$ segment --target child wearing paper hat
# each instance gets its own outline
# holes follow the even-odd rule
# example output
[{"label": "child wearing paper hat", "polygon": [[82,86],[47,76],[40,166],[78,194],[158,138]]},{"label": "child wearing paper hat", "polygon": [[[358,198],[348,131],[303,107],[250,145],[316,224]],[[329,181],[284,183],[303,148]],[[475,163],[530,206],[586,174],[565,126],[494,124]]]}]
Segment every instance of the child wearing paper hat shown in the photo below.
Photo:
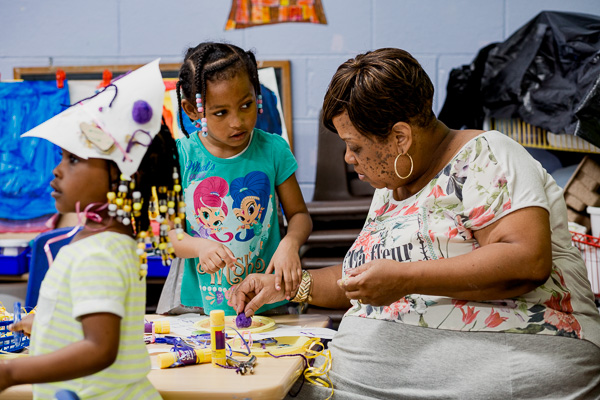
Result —
[{"label": "child wearing paper hat", "polygon": [[[175,224],[179,217],[174,207],[181,207],[177,154],[174,141],[166,125],[161,124],[164,93],[164,86],[157,60],[116,80],[97,94],[76,104],[22,136],[44,138],[62,147],[62,160],[53,172],[55,177],[51,184],[57,210],[62,213],[77,212],[81,222],[69,235],[73,236],[71,243],[61,249],[42,283],[35,321],[32,314],[13,326],[11,330],[31,333],[31,356],[0,364],[0,391],[12,385],[34,383],[34,398],[52,398],[60,390],[73,390],[80,398],[159,399],[159,394],[146,377],[151,365],[143,340],[145,304],[146,248],[158,248],[166,265],[170,262],[172,247],[168,240],[169,223]],[[151,218],[158,221],[164,234],[156,238],[149,227]]]}]

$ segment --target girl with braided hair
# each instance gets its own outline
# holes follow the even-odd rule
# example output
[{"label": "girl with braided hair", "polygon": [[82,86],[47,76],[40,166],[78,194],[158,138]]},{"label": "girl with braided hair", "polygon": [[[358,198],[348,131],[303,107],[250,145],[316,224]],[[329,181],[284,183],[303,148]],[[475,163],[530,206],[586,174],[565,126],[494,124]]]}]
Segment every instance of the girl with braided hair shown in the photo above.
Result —
[{"label": "girl with braided hair", "polygon": [[[214,309],[222,309],[230,316],[236,312],[226,304],[225,295],[231,285],[241,282],[249,273],[275,273],[275,290],[281,290],[288,301],[296,290],[302,277],[299,255],[300,246],[305,242],[312,228],[312,223],[295,176],[297,163],[286,141],[278,135],[265,132],[255,127],[258,113],[262,113],[262,100],[256,60],[253,53],[227,43],[206,42],[187,50],[180,72],[177,87],[180,126],[186,138],[177,139],[186,216],[186,233],[171,230],[170,234],[176,255],[184,260],[184,266],[172,269],[159,303],[158,313],[171,313],[197,311],[207,314]],[[288,222],[287,234],[281,239],[277,214],[278,198]],[[188,132],[184,124],[184,114],[196,123],[197,132]],[[285,304],[285,301],[265,306],[259,313]],[[163,301],[168,295],[172,298],[170,303]]]}]

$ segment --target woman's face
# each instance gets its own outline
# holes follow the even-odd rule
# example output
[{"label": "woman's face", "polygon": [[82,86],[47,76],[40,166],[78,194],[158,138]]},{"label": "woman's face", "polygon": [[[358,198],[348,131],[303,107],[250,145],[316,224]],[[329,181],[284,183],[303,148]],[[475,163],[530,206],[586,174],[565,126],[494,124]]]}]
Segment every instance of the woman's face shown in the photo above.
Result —
[{"label": "woman's face", "polygon": [[346,143],[345,162],[353,166],[359,177],[359,179],[367,182],[372,186],[376,188],[384,188],[393,189],[397,187],[398,181],[394,171],[394,161],[398,153],[397,147],[391,136],[383,140],[372,139],[365,136],[358,132],[349,119],[347,111],[331,119],[340,137]]}]

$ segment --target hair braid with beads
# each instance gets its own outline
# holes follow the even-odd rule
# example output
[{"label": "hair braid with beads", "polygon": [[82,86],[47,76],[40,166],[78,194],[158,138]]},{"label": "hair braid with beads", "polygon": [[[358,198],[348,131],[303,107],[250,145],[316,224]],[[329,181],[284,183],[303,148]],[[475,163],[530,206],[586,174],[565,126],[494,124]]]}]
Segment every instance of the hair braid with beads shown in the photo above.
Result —
[{"label": "hair braid with beads", "polygon": [[245,51],[235,45],[213,42],[204,42],[193,48],[189,48],[186,52],[183,63],[180,69],[177,85],[177,96],[179,112],[179,120],[183,134],[190,137],[183,123],[182,97],[192,104],[196,105],[195,96],[199,92],[204,102],[206,98],[206,82],[213,80],[223,80],[230,79],[241,71],[246,72],[254,88],[257,100],[261,94],[257,63],[253,51]]},{"label": "hair braid with beads", "polygon": [[[182,222],[185,217],[185,209],[179,177],[179,158],[175,141],[168,127],[163,120],[160,130],[150,144],[143,158],[137,171],[128,182],[122,175],[118,181],[110,182],[111,191],[107,195],[109,206],[109,215],[125,225],[131,224],[138,243],[141,267],[140,273],[143,278],[147,272],[147,257],[146,250],[152,249],[161,256],[164,265],[170,265],[171,260],[174,256],[174,250],[167,235],[170,229],[169,220],[178,231],[178,240],[182,231]],[[150,222],[151,218],[160,224],[159,237],[154,236]],[[114,167],[118,168],[114,162],[110,161]]]}]

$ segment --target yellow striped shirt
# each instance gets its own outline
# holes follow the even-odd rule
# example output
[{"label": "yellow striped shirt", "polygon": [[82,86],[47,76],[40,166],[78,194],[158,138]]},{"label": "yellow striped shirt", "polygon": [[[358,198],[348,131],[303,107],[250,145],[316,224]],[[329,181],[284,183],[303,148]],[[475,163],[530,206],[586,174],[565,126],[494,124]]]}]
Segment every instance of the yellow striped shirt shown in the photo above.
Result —
[{"label": "yellow striped shirt", "polygon": [[34,399],[53,399],[56,392],[61,389],[73,390],[81,399],[160,399],[159,394],[146,377],[151,365],[143,339],[146,281],[139,279],[139,259],[136,253],[136,242],[128,236],[112,232],[101,232],[66,246],[61,249],[41,285],[37,311],[32,332],[31,350],[32,356],[50,353],[84,339],[80,317],[94,313],[106,312],[121,316],[119,351],[115,362],[107,368],[92,375],[68,381],[34,385]]}]

